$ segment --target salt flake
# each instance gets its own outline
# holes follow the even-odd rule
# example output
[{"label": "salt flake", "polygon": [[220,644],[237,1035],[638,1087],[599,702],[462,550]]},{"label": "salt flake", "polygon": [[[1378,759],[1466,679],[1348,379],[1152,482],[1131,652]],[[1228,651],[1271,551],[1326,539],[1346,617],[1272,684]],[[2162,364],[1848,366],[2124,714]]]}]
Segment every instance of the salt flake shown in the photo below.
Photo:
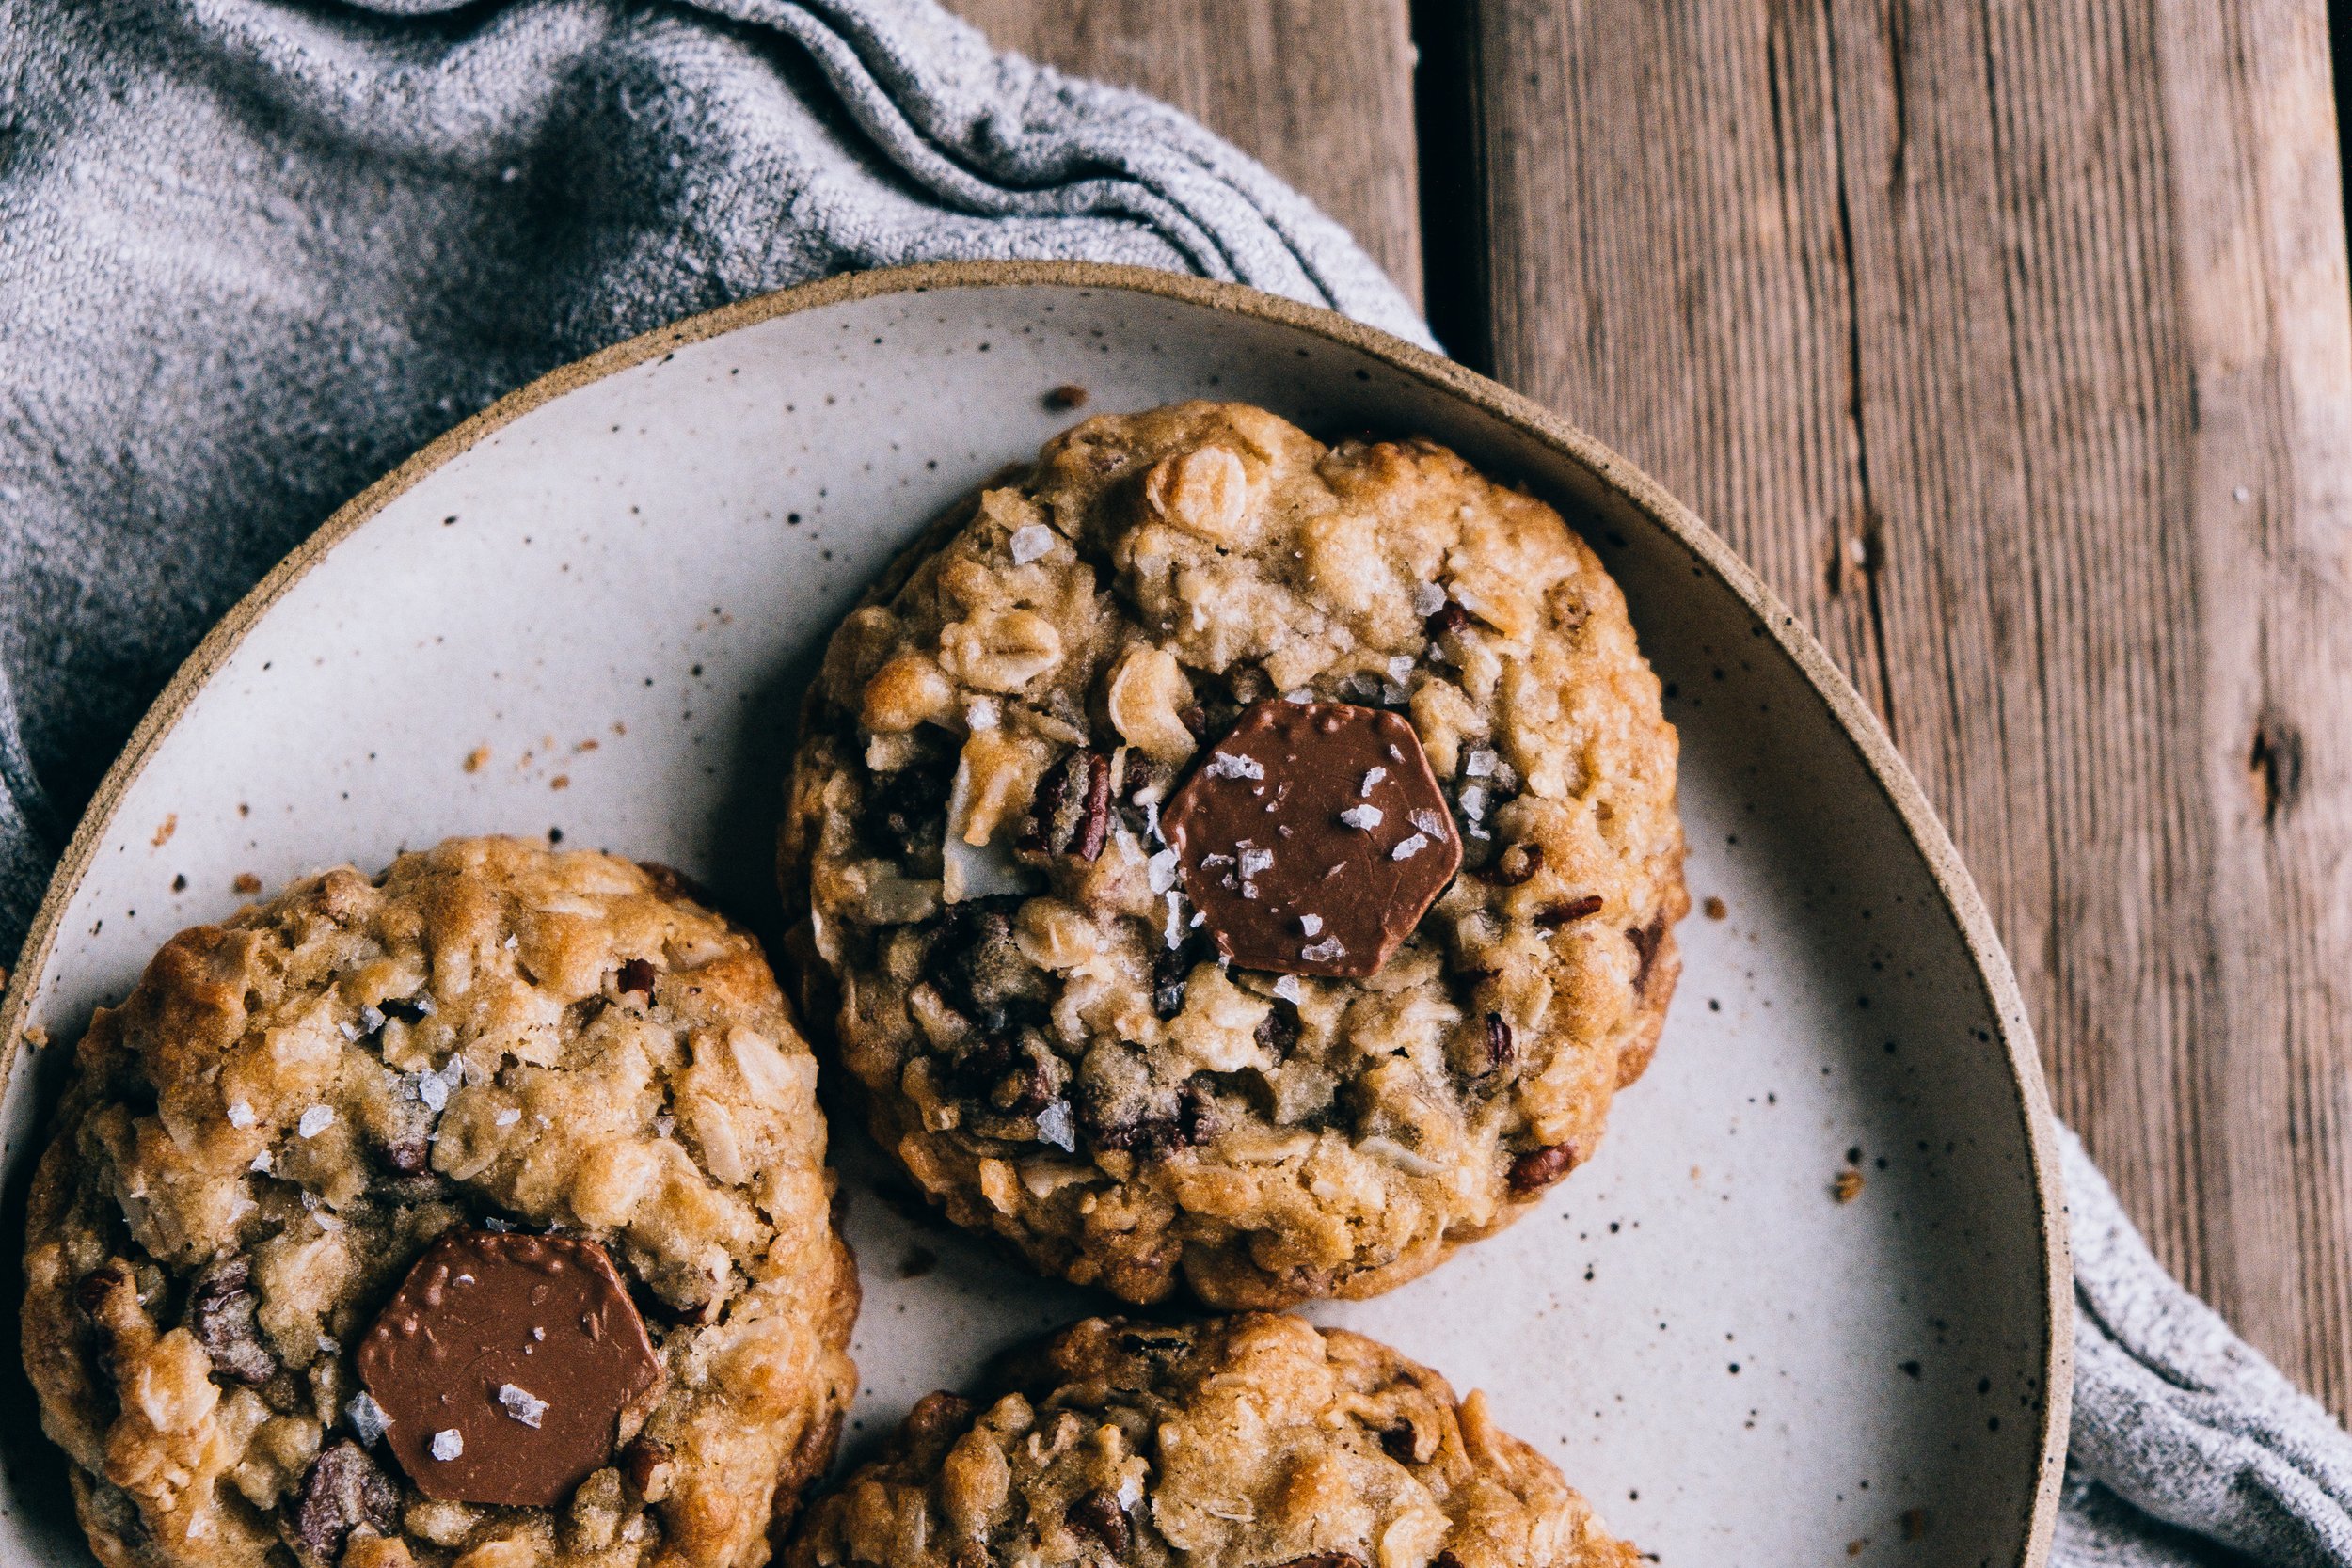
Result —
[{"label": "salt flake", "polygon": [[1284,974],[1277,979],[1272,988],[1275,996],[1297,1006],[1303,999],[1303,991],[1298,976]]},{"label": "salt flake", "polygon": [[233,1128],[246,1129],[256,1125],[256,1115],[249,1102],[240,1100],[230,1103],[227,1108],[227,1119]]},{"label": "salt flake", "polygon": [[1165,849],[1150,856],[1146,868],[1149,886],[1153,894],[1165,894],[1174,887],[1177,879],[1178,856],[1173,849]]},{"label": "salt flake", "polygon": [[494,1117],[494,1124],[501,1128],[512,1126],[520,1120],[521,1113],[519,1109],[512,1106],[501,1109]]},{"label": "salt flake", "polygon": [[548,1402],[537,1398],[517,1386],[509,1383],[501,1385],[497,1391],[498,1402],[509,1416],[525,1426],[539,1429],[548,1406]]},{"label": "salt flake", "polygon": [[1484,778],[1491,776],[1495,771],[1499,758],[1497,752],[1489,749],[1478,748],[1468,752],[1464,762],[1464,773],[1470,778]]},{"label": "salt flake", "polygon": [[1352,828],[1361,831],[1370,831],[1383,821],[1384,813],[1379,809],[1367,804],[1362,804],[1346,809],[1339,814],[1341,821]]},{"label": "salt flake", "polygon": [[1376,785],[1387,776],[1388,769],[1381,766],[1375,766],[1366,771],[1359,784],[1359,797],[1368,799]]},{"label": "salt flake", "polygon": [[1415,832],[1394,846],[1391,852],[1391,861],[1403,861],[1412,858],[1427,847],[1430,841],[1426,833]]},{"label": "salt flake", "polygon": [[1263,780],[1265,776],[1263,766],[1253,758],[1231,752],[1219,752],[1213,753],[1203,769],[1205,776],[1216,779],[1235,779]]},{"label": "salt flake", "polygon": [[336,1113],[330,1106],[315,1105],[304,1110],[298,1120],[296,1130],[299,1135],[306,1140],[315,1138],[336,1121]]},{"label": "salt flake", "polygon": [[1346,948],[1335,935],[1301,949],[1301,960],[1312,962],[1328,961],[1345,956]]},{"label": "salt flake", "polygon": [[1424,617],[1434,614],[1443,609],[1447,596],[1444,589],[1433,582],[1418,584],[1414,587],[1412,604],[1415,613]]},{"label": "salt flake", "polygon": [[1271,868],[1274,862],[1273,851],[1262,848],[1245,847],[1240,854],[1238,869],[1243,879],[1250,879]]},{"label": "salt flake", "polygon": [[390,1423],[390,1418],[373,1396],[363,1389],[354,1395],[344,1407],[344,1414],[351,1428],[363,1445],[372,1448],[382,1439]]},{"label": "salt flake", "polygon": [[1299,918],[1300,928],[1305,936],[1313,937],[1319,934],[1323,926],[1323,920],[1320,915],[1312,913],[1304,913]]},{"label": "salt flake", "polygon": [[1012,560],[1017,564],[1025,564],[1046,554],[1053,545],[1054,535],[1051,530],[1041,524],[1031,523],[1015,530],[1010,537],[1009,544]]},{"label": "salt flake", "polygon": [[1428,808],[1414,808],[1407,812],[1408,819],[1416,829],[1433,838],[1442,838],[1446,831],[1445,821],[1441,814]]},{"label": "salt flake", "polygon": [[444,1462],[453,1461],[462,1455],[464,1449],[463,1435],[457,1429],[445,1429],[432,1433],[429,1446],[430,1454],[435,1460]]},{"label": "salt flake", "polygon": [[1070,1107],[1066,1101],[1056,1101],[1037,1115],[1037,1126],[1041,1140],[1068,1152],[1075,1152],[1074,1124]]}]

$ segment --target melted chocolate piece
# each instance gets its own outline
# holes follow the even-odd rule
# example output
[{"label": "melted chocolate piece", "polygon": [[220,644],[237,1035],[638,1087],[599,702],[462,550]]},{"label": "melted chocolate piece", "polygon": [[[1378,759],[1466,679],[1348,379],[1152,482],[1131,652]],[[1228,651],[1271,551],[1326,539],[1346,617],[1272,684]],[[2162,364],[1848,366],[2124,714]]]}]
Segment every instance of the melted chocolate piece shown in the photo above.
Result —
[{"label": "melted chocolate piece", "polygon": [[356,1360],[361,1380],[390,1420],[386,1441],[410,1479],[428,1497],[487,1504],[545,1507],[563,1501],[588,1474],[612,1458],[618,1415],[655,1385],[661,1369],[642,1321],[603,1247],[580,1239],[465,1229],[445,1234],[420,1259],[360,1344]]},{"label": "melted chocolate piece", "polygon": [[1453,878],[1462,860],[1461,838],[1413,729],[1402,716],[1359,705],[1271,700],[1247,709],[1225,738],[1202,752],[1161,818],[1168,843],[1177,853],[1184,892],[1205,918],[1206,927],[1226,958],[1249,969],[1363,979],[1378,971]]}]

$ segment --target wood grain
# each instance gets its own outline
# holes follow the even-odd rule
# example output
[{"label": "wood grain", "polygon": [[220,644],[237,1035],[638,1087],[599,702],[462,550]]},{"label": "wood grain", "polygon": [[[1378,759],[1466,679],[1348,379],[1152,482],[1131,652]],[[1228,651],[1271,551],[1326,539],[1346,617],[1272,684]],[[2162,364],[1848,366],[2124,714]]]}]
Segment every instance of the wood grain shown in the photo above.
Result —
[{"label": "wood grain", "polygon": [[2083,1132],[2162,1259],[2341,1417],[2352,1409],[2352,325],[2325,17],[2318,0],[2151,8],[2122,0],[1955,4],[1935,0],[1479,1],[1426,8],[1424,48],[1461,63],[1470,135],[1422,178],[1468,192],[1475,258],[1432,275],[1484,278],[1483,308],[1453,313],[1484,339],[1455,346],[1616,445],[1710,517],[1806,617],[1874,704],[1938,805],[1994,908],[2031,1004],[2060,1113]]},{"label": "wood grain", "polygon": [[1411,53],[1405,0],[1347,0],[1345,8],[1302,0],[947,0],[949,8],[988,33],[993,42],[1068,71],[1138,88],[1182,107],[1264,164],[1346,225],[1416,304],[1422,295]]}]

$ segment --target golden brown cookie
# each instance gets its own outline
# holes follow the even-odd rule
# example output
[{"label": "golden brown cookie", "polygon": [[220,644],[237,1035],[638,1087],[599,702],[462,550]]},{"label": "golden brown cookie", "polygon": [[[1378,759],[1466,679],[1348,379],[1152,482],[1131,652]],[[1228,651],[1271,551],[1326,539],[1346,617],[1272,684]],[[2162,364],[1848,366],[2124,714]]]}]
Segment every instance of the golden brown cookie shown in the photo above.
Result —
[{"label": "golden brown cookie", "polygon": [[341,867],[166,944],[124,1003],[94,1016],[30,1196],[24,1359],[97,1553],[108,1564],[725,1564],[765,1561],[770,1531],[828,1462],[854,1374],[845,1353],[858,1295],[852,1263],[833,1230],[814,1064],[754,940],[685,895],[675,877],[599,853],[558,853],[517,840],[478,838],[403,856],[377,879]]},{"label": "golden brown cookie", "polygon": [[1243,404],[1193,404],[1089,420],[1048,445],[1034,470],[931,534],[837,630],[808,701],[782,836],[782,887],[801,924],[809,1016],[829,1024],[882,1143],[959,1224],[1003,1236],[1043,1270],[1151,1302],[1184,1285],[1215,1306],[1263,1307],[1382,1291],[1507,1223],[1596,1148],[1613,1093],[1646,1064],[1678,971],[1672,925],[1687,911],[1675,794],[1677,743],[1614,583],[1554,510],[1425,441],[1319,443],[1275,416]]},{"label": "golden brown cookie", "polygon": [[918,1403],[886,1454],[812,1504],[784,1558],[790,1568],[983,1568],[1112,1563],[1150,1568],[1635,1568],[1635,1549],[1608,1534],[1588,1505],[1532,1447],[1494,1427],[1482,1393],[1459,1402],[1443,1378],[1368,1338],[1283,1315],[1254,1313],[1180,1327],[1095,1318],[1073,1325],[1013,1365],[981,1405],[944,1392]]}]

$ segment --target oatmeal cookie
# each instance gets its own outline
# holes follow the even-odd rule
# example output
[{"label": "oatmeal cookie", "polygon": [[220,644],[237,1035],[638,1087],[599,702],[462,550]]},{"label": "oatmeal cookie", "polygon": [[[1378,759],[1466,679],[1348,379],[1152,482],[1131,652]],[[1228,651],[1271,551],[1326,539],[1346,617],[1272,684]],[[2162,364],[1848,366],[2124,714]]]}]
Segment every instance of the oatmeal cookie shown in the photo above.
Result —
[{"label": "oatmeal cookie", "polygon": [[1198,1568],[1635,1568],[1637,1552],[1608,1534],[1588,1505],[1533,1448],[1495,1427],[1481,1392],[1458,1403],[1445,1379],[1373,1340],[1285,1315],[1255,1313],[1183,1327],[1089,1319],[1015,1362],[984,1408],[949,1393],[931,1394],[914,1408],[885,1455],[811,1505],[784,1559],[793,1568],[982,1568],[996,1564],[1117,1564]]},{"label": "oatmeal cookie", "polygon": [[94,1016],[30,1196],[23,1348],[47,1432],[67,1452],[81,1518],[102,1561],[117,1565],[754,1564],[829,1459],[854,1375],[845,1353],[858,1295],[849,1253],[834,1233],[814,1064],[754,940],[688,897],[675,875],[596,853],[556,853],[518,840],[480,838],[403,856],[379,879],[334,869],[166,944],[123,1004]]},{"label": "oatmeal cookie", "polygon": [[1322,444],[1275,416],[1247,405],[1197,404],[1086,421],[1048,445],[1034,469],[934,530],[837,629],[807,702],[780,847],[810,1018],[827,1022],[882,1142],[959,1224],[1001,1235],[1044,1270],[1150,1303],[1180,1286],[1217,1307],[1263,1307],[1385,1291],[1508,1222],[1596,1147],[1612,1095],[1646,1065],[1679,969],[1672,926],[1687,910],[1675,795],[1677,743],[1614,583],[1556,512],[1424,440]]}]

